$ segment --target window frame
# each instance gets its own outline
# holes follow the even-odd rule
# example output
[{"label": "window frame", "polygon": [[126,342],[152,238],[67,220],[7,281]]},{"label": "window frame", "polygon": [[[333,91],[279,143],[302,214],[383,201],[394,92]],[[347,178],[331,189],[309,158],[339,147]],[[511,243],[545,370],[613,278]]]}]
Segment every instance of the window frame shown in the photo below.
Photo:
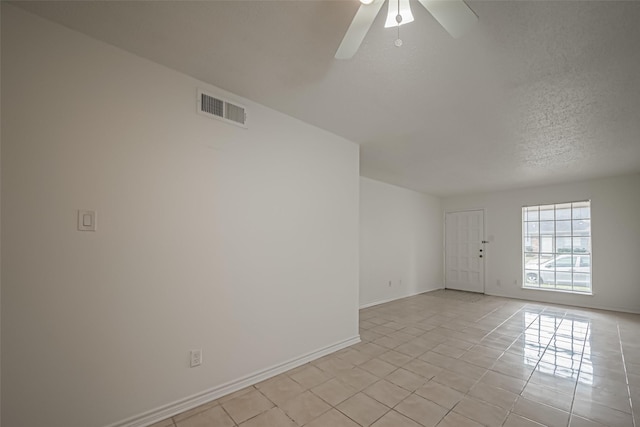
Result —
[{"label": "window frame", "polygon": [[[593,264],[592,201],[589,199],[566,202],[537,204],[522,206],[521,235],[522,289],[568,293],[576,295],[593,295]],[[558,258],[572,257],[572,267],[557,267]],[[550,272],[553,276],[550,283],[544,281],[544,277],[548,277]],[[542,268],[551,261],[554,269]],[[587,258],[589,267],[581,266]],[[589,268],[587,273],[576,269]],[[571,268],[569,272],[562,271],[567,268]],[[585,222],[589,223],[587,227],[583,227]],[[553,214],[549,219],[549,212]],[[571,243],[567,249],[567,242]],[[588,215],[585,216],[585,207]],[[549,231],[552,224],[553,230]],[[570,279],[566,280],[569,273]],[[570,225],[568,231],[566,225]]]}]

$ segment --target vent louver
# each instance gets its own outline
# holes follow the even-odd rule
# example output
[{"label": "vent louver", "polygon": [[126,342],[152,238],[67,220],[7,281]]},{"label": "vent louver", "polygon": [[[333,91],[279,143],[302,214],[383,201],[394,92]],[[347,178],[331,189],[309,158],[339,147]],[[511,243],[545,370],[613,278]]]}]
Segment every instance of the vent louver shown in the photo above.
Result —
[{"label": "vent louver", "polygon": [[198,93],[198,113],[211,117],[212,117],[246,128],[246,109],[243,107],[199,90]]}]

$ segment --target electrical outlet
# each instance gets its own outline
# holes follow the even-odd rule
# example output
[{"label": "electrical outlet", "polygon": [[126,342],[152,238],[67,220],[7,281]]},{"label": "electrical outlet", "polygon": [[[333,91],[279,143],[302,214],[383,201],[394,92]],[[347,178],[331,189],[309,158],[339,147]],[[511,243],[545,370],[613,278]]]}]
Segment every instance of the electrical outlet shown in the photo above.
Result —
[{"label": "electrical outlet", "polygon": [[501,285],[501,281],[499,278],[496,282],[496,284],[499,288]]},{"label": "electrical outlet", "polygon": [[393,286],[392,285],[392,281],[389,281],[388,284],[389,287]]},{"label": "electrical outlet", "polygon": [[191,350],[190,353],[190,366],[191,368],[199,366],[202,364],[202,351],[203,350],[200,349],[196,350]]}]

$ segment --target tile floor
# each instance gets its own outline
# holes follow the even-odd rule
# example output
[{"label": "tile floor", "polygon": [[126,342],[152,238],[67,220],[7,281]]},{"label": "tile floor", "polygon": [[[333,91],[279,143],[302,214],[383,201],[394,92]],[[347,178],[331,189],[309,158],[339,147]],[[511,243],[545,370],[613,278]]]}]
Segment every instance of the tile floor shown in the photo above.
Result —
[{"label": "tile floor", "polygon": [[640,316],[559,306],[441,290],[361,310],[360,329],[362,342],[210,403],[156,424],[152,427],[354,427],[363,426],[386,427],[561,426],[582,427],[611,426],[640,427],[640,320]]}]

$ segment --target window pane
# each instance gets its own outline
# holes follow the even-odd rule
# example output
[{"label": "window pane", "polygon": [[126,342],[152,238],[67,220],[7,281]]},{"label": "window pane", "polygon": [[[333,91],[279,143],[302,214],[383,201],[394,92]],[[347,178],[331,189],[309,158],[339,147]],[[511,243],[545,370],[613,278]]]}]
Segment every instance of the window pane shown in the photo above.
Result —
[{"label": "window pane", "polygon": [[573,223],[573,234],[576,235],[586,235],[584,236],[590,235],[590,220],[586,220],[583,219],[579,220],[574,220]]},{"label": "window pane", "polygon": [[538,207],[530,207],[525,209],[525,220],[528,221],[536,221],[539,219],[538,216]]},{"label": "window pane", "polygon": [[525,268],[528,269],[535,269],[537,270],[540,263],[540,256],[537,254],[526,254],[525,257]]},{"label": "window pane", "polygon": [[556,276],[556,284],[559,285],[567,285],[571,286],[572,282],[572,272],[557,271]]},{"label": "window pane", "polygon": [[548,235],[550,236],[540,236],[540,241],[541,245],[540,250],[542,252],[549,252],[551,253],[555,252],[554,247],[553,241],[554,239],[553,235]]},{"label": "window pane", "polygon": [[580,261],[578,264],[579,268],[577,269],[581,272],[585,272],[586,269],[590,268],[591,264],[590,260],[590,256],[582,256],[580,257]]},{"label": "window pane", "polygon": [[556,237],[556,249],[558,253],[571,253],[572,251],[572,238],[570,237]]},{"label": "window pane", "polygon": [[556,226],[556,233],[559,235],[570,236],[571,234],[572,221],[568,220],[560,220],[562,221],[557,221],[555,222]]},{"label": "window pane", "polygon": [[556,220],[568,220],[572,219],[572,204],[568,203],[570,204],[566,204],[556,205]]},{"label": "window pane", "polygon": [[530,236],[539,234],[539,227],[537,222],[526,222],[525,225],[525,235]]},{"label": "window pane", "polygon": [[539,216],[540,214],[540,220],[553,220],[555,219],[554,212],[554,205],[549,205],[545,206],[540,206],[540,211]]},{"label": "window pane", "polygon": [[553,221],[541,221],[539,224],[540,232],[544,234],[551,234],[555,232],[555,222]]},{"label": "window pane", "polygon": [[534,247],[533,242],[530,238],[527,242],[526,240],[524,243],[524,251],[527,256],[531,253],[537,253],[537,249]]},{"label": "window pane", "polygon": [[577,202],[572,204],[573,208],[573,219],[590,219],[590,202],[586,201],[587,202]]},{"label": "window pane", "polygon": [[575,291],[584,292],[590,292],[591,288],[590,278],[590,274],[582,273],[574,273],[573,278],[573,285]]},{"label": "window pane", "polygon": [[590,253],[591,244],[590,242],[591,238],[589,237],[573,237],[573,252],[576,253]]},{"label": "window pane", "polygon": [[538,287],[539,283],[538,270],[525,270],[525,282],[528,287]]},{"label": "window pane", "polygon": [[574,263],[574,258],[570,255],[566,255],[568,256],[561,256],[557,257],[555,261],[549,264],[553,264],[556,268],[556,269],[573,267]]}]

